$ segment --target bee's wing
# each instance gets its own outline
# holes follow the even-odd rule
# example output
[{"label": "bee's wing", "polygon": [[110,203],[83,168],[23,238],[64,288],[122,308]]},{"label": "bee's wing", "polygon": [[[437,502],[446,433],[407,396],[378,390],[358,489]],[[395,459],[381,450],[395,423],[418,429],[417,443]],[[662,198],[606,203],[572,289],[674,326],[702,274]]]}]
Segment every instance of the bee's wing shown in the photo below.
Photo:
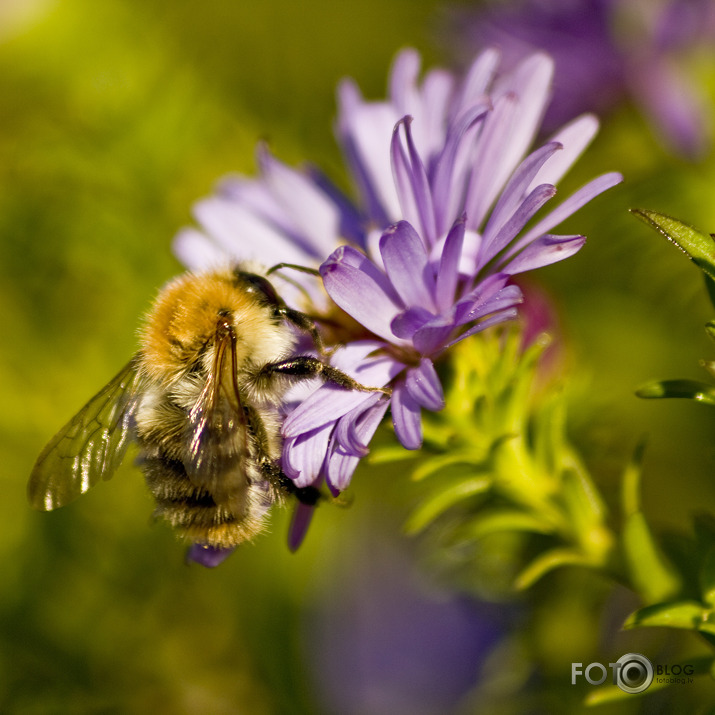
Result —
[{"label": "bee's wing", "polygon": [[115,378],[96,395],[61,429],[42,451],[32,471],[28,485],[28,497],[31,505],[36,509],[48,511],[67,504],[85,492],[101,478],[109,479],[119,465],[127,448],[131,418],[136,408],[138,389],[141,379],[138,370],[138,359],[136,355],[118,374]]},{"label": "bee's wing", "polygon": [[192,483],[209,491],[214,498],[223,499],[229,492],[239,490],[249,484],[246,468],[250,435],[247,413],[237,379],[237,363],[235,349],[235,337],[231,328],[226,326],[217,330],[214,361],[204,386],[195,404],[189,414],[188,433],[189,461],[186,465],[187,473]]}]

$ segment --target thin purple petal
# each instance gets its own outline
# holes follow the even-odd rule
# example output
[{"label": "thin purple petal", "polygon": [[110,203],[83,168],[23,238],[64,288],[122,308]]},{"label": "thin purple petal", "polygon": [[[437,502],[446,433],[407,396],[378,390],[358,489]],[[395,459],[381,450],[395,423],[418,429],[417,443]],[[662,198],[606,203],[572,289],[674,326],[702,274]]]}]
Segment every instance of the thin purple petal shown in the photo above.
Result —
[{"label": "thin purple petal", "polygon": [[514,308],[513,307],[485,318],[476,325],[469,329],[447,344],[444,348],[448,348],[464,339],[494,326],[511,320],[515,320],[518,316],[518,311]]},{"label": "thin purple petal", "polygon": [[297,487],[306,487],[312,485],[319,477],[322,470],[333,426],[332,422],[324,424],[319,428],[306,431],[293,439],[287,439],[284,443],[283,448],[282,467],[286,475],[293,480]]},{"label": "thin purple petal", "polygon": [[224,548],[209,546],[201,544],[193,544],[188,550],[186,556],[186,561],[197,563],[208,568],[213,568],[219,565],[234,552],[236,547]]},{"label": "thin purple petal", "polygon": [[422,358],[418,367],[409,369],[406,376],[405,382],[407,390],[416,403],[429,410],[436,411],[443,409],[445,402],[441,382],[432,362],[427,358]]},{"label": "thin purple petal", "polygon": [[435,280],[433,270],[428,260],[427,250],[420,237],[411,225],[405,221],[401,221],[385,230],[380,240],[380,251],[388,278],[401,298],[405,306],[421,307],[434,311]]},{"label": "thin purple petal", "polygon": [[390,327],[391,320],[403,309],[402,303],[384,274],[380,272],[368,258],[352,247],[342,246],[334,252],[319,268],[326,290],[334,302],[373,333],[389,341],[394,339]]},{"label": "thin purple petal", "polygon": [[463,216],[455,222],[448,234],[442,252],[436,282],[435,296],[438,310],[444,312],[450,308],[454,302],[459,275],[459,264],[464,242],[466,218]]},{"label": "thin purple petal", "polygon": [[405,448],[413,450],[421,448],[422,442],[421,409],[415,400],[411,397],[403,380],[400,380],[393,388],[391,407],[393,422],[398,439]]},{"label": "thin purple petal", "polygon": [[305,504],[298,502],[293,513],[288,535],[288,547],[291,552],[295,553],[305,539],[306,534],[315,512],[315,506]]},{"label": "thin purple petal", "polygon": [[391,327],[394,335],[399,338],[407,340],[411,339],[416,332],[426,324],[434,319],[434,314],[423,308],[418,307],[411,308],[400,314],[392,320]]},{"label": "thin purple petal", "polygon": [[547,215],[536,225],[527,232],[519,241],[519,245],[526,245],[540,236],[548,232],[597,196],[612,187],[623,181],[622,175],[616,172],[612,172],[600,176],[586,184],[568,198],[558,207]]},{"label": "thin purple petal", "polygon": [[585,236],[555,236],[547,233],[531,243],[514,258],[507,261],[504,270],[513,275],[532,270],[566,259],[579,251],[586,241]]}]

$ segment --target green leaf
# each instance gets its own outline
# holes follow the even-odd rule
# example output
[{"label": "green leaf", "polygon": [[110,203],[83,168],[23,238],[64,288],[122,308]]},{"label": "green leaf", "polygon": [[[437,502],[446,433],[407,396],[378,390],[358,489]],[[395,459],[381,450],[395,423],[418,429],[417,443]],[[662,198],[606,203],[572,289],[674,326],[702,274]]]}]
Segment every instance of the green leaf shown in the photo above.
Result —
[{"label": "green leaf", "polygon": [[543,534],[551,534],[555,532],[555,526],[547,521],[534,515],[514,509],[504,509],[481,514],[474,518],[471,523],[459,530],[459,538],[477,539],[482,538],[492,533],[502,531],[510,531],[527,532]]},{"label": "green leaf", "polygon": [[668,380],[649,383],[639,388],[636,392],[637,396],[647,399],[666,398],[681,398],[692,399],[696,401],[711,405],[715,405],[715,388],[708,384],[693,380],[680,379],[678,380]]},{"label": "green leaf", "polygon": [[623,528],[622,541],[632,583],[635,589],[646,603],[654,603],[666,600],[676,594],[680,587],[680,579],[675,571],[661,554],[655,543],[643,513],[639,511],[626,516]]},{"label": "green leaf", "polygon": [[447,510],[465,500],[488,491],[492,484],[491,477],[475,477],[461,481],[447,488],[442,487],[432,495],[426,498],[413,513],[405,525],[405,530],[410,534],[414,534],[422,530]]},{"label": "green leaf", "polygon": [[400,445],[394,446],[383,446],[372,450],[368,458],[370,464],[380,464],[415,459],[415,453],[411,452]]},{"label": "green leaf", "polygon": [[699,576],[702,596],[704,602],[711,607],[715,607],[715,546],[713,546],[707,552],[702,560]]},{"label": "green leaf", "polygon": [[644,439],[637,444],[632,457],[627,465],[622,478],[621,500],[623,513],[626,518],[641,510],[640,503],[640,487],[643,461],[646,444]]},{"label": "green leaf", "polygon": [[710,235],[699,230],[672,217],[652,211],[641,209],[630,209],[633,214],[658,231],[687,254],[700,269],[707,275],[715,279],[715,242]]},{"label": "green leaf", "polygon": [[700,630],[706,612],[700,603],[693,601],[681,601],[679,602],[662,603],[644,607],[631,614],[623,625],[627,629],[638,627],[665,627],[692,630]]},{"label": "green leaf", "polygon": [[520,590],[526,589],[532,585],[543,576],[550,571],[565,566],[592,566],[590,560],[580,551],[574,549],[560,548],[556,548],[542,554],[532,561],[519,575],[515,581],[515,587]]},{"label": "green leaf", "polygon": [[585,469],[578,465],[572,469],[565,469],[562,476],[563,482],[563,495],[576,528],[583,531],[589,530],[596,524],[601,524],[606,515],[606,508],[600,494],[591,481]]},{"label": "green leaf", "polygon": [[421,481],[437,472],[458,464],[467,465],[474,471],[488,471],[485,464],[479,464],[468,455],[461,452],[453,452],[428,458],[413,471],[412,478],[415,481]]},{"label": "green leaf", "polygon": [[711,276],[706,273],[703,273],[706,290],[709,298],[712,305],[715,307],[715,281]]},{"label": "green leaf", "polygon": [[646,690],[639,693],[632,694],[623,690],[616,685],[604,685],[589,693],[583,702],[588,706],[595,706],[603,704],[627,700],[664,689],[670,685],[664,682],[659,684],[655,679]]}]

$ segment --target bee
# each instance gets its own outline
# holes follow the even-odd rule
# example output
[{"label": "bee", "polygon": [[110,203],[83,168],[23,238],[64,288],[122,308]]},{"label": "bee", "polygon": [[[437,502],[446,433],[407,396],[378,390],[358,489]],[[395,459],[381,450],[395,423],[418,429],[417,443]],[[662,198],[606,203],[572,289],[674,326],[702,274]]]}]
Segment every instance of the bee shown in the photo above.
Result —
[{"label": "bee", "polygon": [[315,322],[307,315],[287,306],[266,276],[251,266],[242,265],[201,273],[186,273],[172,280],[161,290],[141,329],[139,350],[123,369],[64,426],[42,451],[29,478],[28,495],[31,506],[45,512],[68,504],[102,479],[110,479],[121,462],[131,440],[140,448],[138,462],[156,504],[155,514],[169,522],[180,536],[193,543],[216,548],[230,548],[254,537],[264,528],[266,511],[292,493],[305,504],[315,504],[321,494],[316,487],[299,488],[280,470],[280,409],[286,392],[293,382],[318,377],[347,389],[381,390],[364,386],[317,356],[294,353],[301,333],[309,335],[319,356],[324,350]]}]

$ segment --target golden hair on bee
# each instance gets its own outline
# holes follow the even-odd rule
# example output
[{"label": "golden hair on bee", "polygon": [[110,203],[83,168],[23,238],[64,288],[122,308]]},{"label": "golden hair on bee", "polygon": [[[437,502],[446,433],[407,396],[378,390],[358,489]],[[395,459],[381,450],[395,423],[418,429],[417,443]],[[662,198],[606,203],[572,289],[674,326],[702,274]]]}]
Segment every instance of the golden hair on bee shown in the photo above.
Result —
[{"label": "golden hair on bee", "polygon": [[300,332],[311,336],[319,354],[322,346],[316,326],[310,317],[287,306],[260,269],[241,264],[202,273],[186,273],[169,282],[160,292],[140,331],[140,349],[118,375],[83,407],[48,444],[38,458],[28,483],[28,497],[33,507],[48,511],[69,503],[101,479],[110,479],[122,459],[130,439],[139,445],[138,463],[156,503],[155,514],[171,523],[179,535],[196,544],[228,549],[260,533],[269,508],[290,493],[305,503],[316,503],[320,493],[314,487],[296,488],[280,469],[280,405],[291,382],[319,377],[348,389],[370,390],[314,355],[293,354]]}]

